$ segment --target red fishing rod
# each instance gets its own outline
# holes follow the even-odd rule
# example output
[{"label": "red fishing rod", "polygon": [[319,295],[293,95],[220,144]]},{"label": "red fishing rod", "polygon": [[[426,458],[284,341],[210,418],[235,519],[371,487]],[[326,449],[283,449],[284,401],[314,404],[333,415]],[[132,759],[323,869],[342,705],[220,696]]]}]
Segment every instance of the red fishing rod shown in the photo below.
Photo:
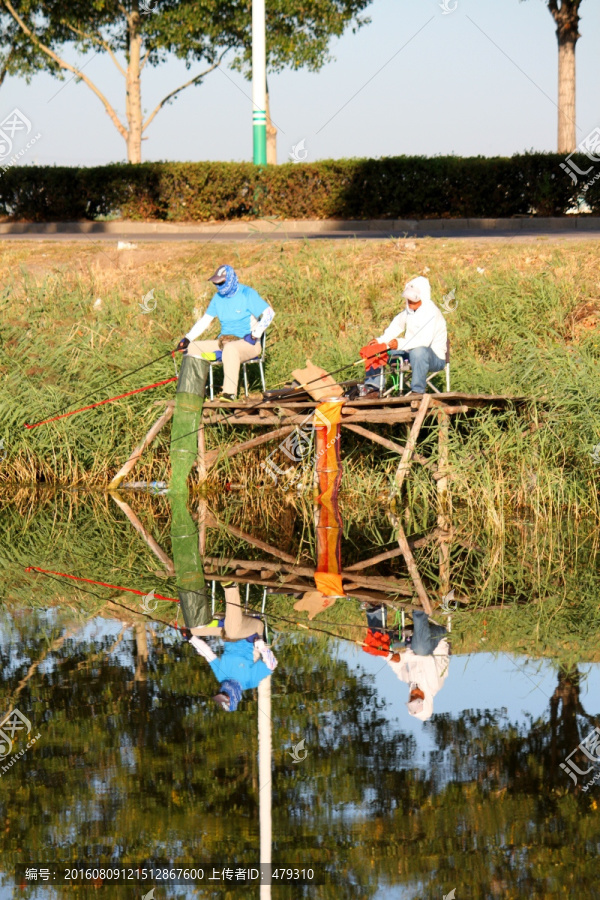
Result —
[{"label": "red fishing rod", "polygon": [[[57,572],[52,570],[47,570],[37,566],[27,566],[24,571],[27,573],[32,571],[51,576],[56,576],[68,579],[106,587],[125,592],[129,592],[143,597],[149,594],[143,591],[87,578],[66,573]],[[153,599],[157,599],[171,602],[180,603],[178,598],[166,597],[153,591]]]},{"label": "red fishing rod", "polygon": [[[32,429],[41,425],[77,414],[77,413],[89,410],[101,405],[109,403],[156,387],[177,380],[177,375],[168,379],[154,383],[96,403],[67,412],[65,412],[71,404],[68,404],[52,412],[49,417],[32,424],[24,423],[24,427],[28,429]],[[110,387],[130,376],[156,363],[170,355],[174,355],[174,351],[168,351],[158,357],[143,365],[120,376],[99,389],[92,391],[78,399],[75,403],[80,402],[94,395],[100,390]]]}]

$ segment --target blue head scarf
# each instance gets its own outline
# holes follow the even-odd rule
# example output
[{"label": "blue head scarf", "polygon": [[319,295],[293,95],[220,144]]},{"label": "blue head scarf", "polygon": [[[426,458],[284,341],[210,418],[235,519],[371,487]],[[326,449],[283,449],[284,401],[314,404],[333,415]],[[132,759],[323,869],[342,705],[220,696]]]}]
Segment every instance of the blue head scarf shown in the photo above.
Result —
[{"label": "blue head scarf", "polygon": [[220,683],[219,692],[227,695],[230,701],[229,710],[231,712],[235,711],[242,697],[242,689],[241,684],[237,681],[232,679],[228,679]]},{"label": "blue head scarf", "polygon": [[233,267],[226,265],[223,267],[225,270],[225,281],[221,284],[215,286],[219,295],[225,298],[229,298],[235,295],[238,289],[238,279]]}]

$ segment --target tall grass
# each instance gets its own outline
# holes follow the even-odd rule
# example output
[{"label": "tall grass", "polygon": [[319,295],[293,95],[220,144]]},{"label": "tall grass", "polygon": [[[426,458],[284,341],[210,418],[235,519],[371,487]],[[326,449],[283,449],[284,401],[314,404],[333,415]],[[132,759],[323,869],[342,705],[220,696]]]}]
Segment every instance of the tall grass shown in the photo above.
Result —
[{"label": "tall grass", "polygon": [[[459,308],[447,316],[451,340],[453,390],[531,397],[526,413],[480,414],[452,428],[453,493],[472,518],[487,516],[490,527],[501,528],[502,508],[531,508],[540,518],[566,510],[574,518],[598,517],[598,466],[592,459],[593,449],[600,441],[598,294],[600,267],[594,243],[479,244],[475,242],[391,241],[383,242],[321,242],[160,245],[121,254],[106,245],[18,244],[6,248],[1,262],[4,291],[0,296],[0,434],[7,452],[0,469],[4,482],[105,485],[161,410],[160,402],[173,395],[173,384],[30,431],[22,428],[64,406],[82,405],[170,376],[174,371],[169,357],[110,389],[103,385],[171,348],[193,322],[193,308],[203,312],[208,298],[205,277],[225,258],[274,305],[278,316],[269,332],[267,376],[270,387],[288,380],[292,369],[308,358],[330,370],[357,358],[357,348],[383,328],[400,307],[399,293],[406,280],[422,271],[431,279],[435,300],[454,288]],[[344,451],[353,489],[374,496],[384,491],[395,462],[389,453],[344,434]],[[247,487],[265,482],[260,463],[271,447],[223,463],[213,476]],[[136,477],[147,480],[168,478],[168,427],[136,470]],[[207,429],[208,447],[222,446],[244,432],[223,426]],[[153,313],[143,315],[139,304],[151,288],[157,305]],[[429,487],[417,478],[412,490],[428,493]],[[355,367],[346,376],[361,375]]]},{"label": "tall grass", "polygon": [[[457,596],[467,603],[452,616],[453,652],[499,651],[557,658],[565,663],[600,660],[597,636],[600,625],[600,580],[597,573],[598,533],[584,524],[541,530],[530,516],[506,518],[502,538],[482,531],[475,538],[455,510],[451,560],[451,582]],[[27,609],[55,608],[56,624],[81,621],[92,613],[135,621],[136,609],[142,622],[138,595],[24,571],[30,565],[145,591],[153,589],[168,596],[178,596],[174,582],[107,495],[83,492],[45,490],[6,492],[0,500],[0,565],[3,605],[23,615]],[[296,499],[294,506],[275,493],[270,504],[262,503],[259,495],[217,493],[206,500],[225,527],[207,529],[206,556],[272,560],[271,556],[231,533],[229,523],[295,556],[300,565],[315,565],[313,508],[304,496]],[[396,546],[393,524],[386,508],[341,495],[343,566]],[[364,636],[365,618],[356,600],[351,597],[338,601],[311,624],[353,641]],[[130,501],[137,515],[167,553],[171,552],[169,498],[136,494]],[[414,551],[418,568],[432,598],[439,595],[438,546],[433,542]],[[271,595],[268,601],[271,627],[278,631],[294,630],[300,614],[293,610],[294,598]],[[422,508],[412,507],[414,516],[404,522],[408,535],[418,538],[432,523]],[[407,578],[403,560],[396,558],[372,570],[380,575]],[[177,613],[173,603],[161,602],[153,617],[171,622]],[[260,608],[262,590],[251,588],[250,603]],[[111,599],[127,608],[110,605]]]}]

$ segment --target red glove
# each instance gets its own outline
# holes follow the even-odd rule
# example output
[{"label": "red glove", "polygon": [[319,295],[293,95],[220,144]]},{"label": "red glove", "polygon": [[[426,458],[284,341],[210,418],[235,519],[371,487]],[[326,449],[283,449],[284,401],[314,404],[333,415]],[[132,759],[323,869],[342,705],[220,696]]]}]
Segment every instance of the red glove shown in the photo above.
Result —
[{"label": "red glove", "polygon": [[386,365],[388,360],[388,348],[386,344],[373,340],[361,349],[359,354],[365,362],[365,370],[367,373],[370,369],[379,368]]},{"label": "red glove", "polygon": [[370,629],[368,629],[367,634],[363,642],[362,649],[366,652],[372,655],[383,656],[388,656],[390,652],[390,636],[379,632],[374,632]]}]

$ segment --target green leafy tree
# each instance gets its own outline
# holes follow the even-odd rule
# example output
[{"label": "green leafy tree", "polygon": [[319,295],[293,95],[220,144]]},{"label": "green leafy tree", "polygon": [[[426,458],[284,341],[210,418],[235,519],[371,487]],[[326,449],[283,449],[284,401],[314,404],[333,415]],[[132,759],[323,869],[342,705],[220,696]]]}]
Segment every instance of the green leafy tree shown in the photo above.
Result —
[{"label": "green leafy tree", "polygon": [[23,76],[28,80],[39,70],[52,64],[45,56],[27,37],[22,31],[12,16],[4,10],[0,3],[0,87],[2,86],[7,76]]},{"label": "green leafy tree", "polygon": [[[206,0],[202,3],[192,0],[99,0],[93,4],[82,0],[49,0],[41,6],[29,0],[0,0],[0,4],[24,37],[47,58],[50,69],[73,73],[97,96],[113,124],[126,142],[129,162],[140,162],[143,135],[162,108],[188,87],[201,84],[207,75],[221,65],[228,54],[235,68],[247,72],[251,57],[251,0]],[[286,67],[319,70],[327,60],[330,39],[343,33],[347,26],[358,27],[368,21],[359,15],[371,0],[311,0],[307,4],[295,0],[278,0],[268,5],[267,36],[268,68],[276,72]],[[83,54],[107,54],[124,80],[126,107],[125,122],[121,119],[107,95],[83,68],[79,68],[67,60],[65,52],[70,45]],[[203,67],[182,84],[169,90],[144,119],[142,104],[142,73],[147,66],[158,66],[170,59],[183,60],[188,68]]]}]

